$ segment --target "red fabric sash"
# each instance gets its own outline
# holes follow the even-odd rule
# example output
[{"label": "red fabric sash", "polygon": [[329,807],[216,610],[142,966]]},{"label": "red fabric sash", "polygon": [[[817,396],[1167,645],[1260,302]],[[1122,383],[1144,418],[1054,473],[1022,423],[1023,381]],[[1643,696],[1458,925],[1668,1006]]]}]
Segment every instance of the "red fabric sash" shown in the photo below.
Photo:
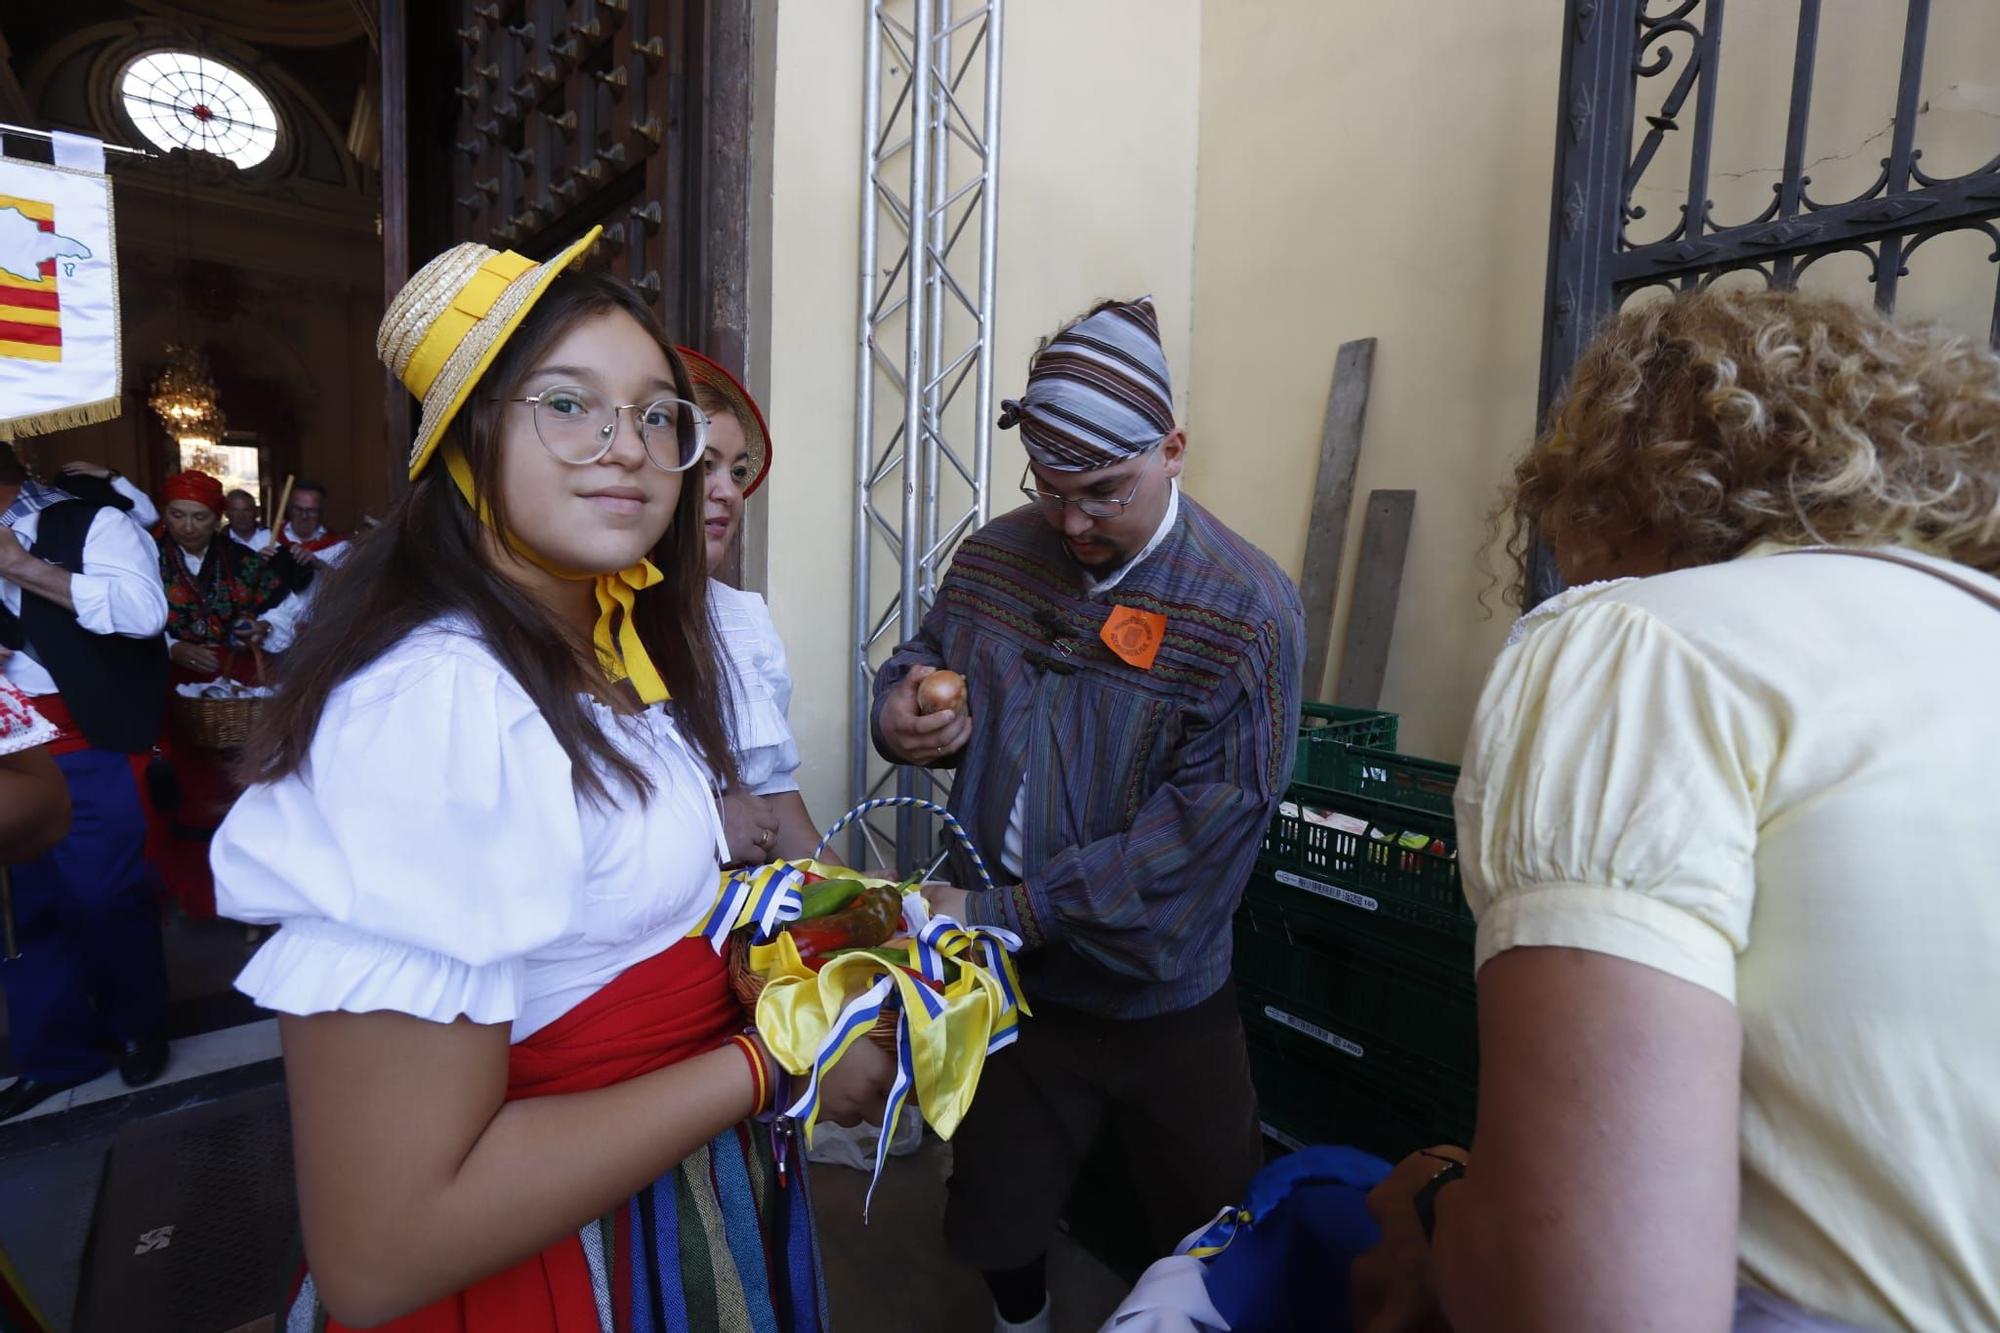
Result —
[{"label": "red fabric sash", "polygon": [[50,755],[61,755],[91,748],[60,693],[30,697],[29,702],[44,719],[57,729],[57,735],[45,746]]},{"label": "red fabric sash", "polygon": [[[632,968],[553,1023],[510,1049],[508,1100],[573,1093],[611,1086],[716,1048],[743,1026],[743,1014],[730,993],[723,963],[704,938],[686,939]],[[388,1333],[597,1333],[599,1327],[589,1271],[580,1242],[571,1234],[544,1251],[457,1294],[379,1328]],[[327,1333],[342,1333],[348,1327],[329,1318]]]}]

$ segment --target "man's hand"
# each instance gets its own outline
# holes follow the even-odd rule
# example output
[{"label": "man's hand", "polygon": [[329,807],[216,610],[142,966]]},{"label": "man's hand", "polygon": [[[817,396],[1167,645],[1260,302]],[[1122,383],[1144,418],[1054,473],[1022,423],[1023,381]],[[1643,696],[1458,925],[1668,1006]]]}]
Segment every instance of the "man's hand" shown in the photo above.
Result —
[{"label": "man's hand", "polygon": [[778,835],[779,820],[775,804],[766,798],[747,793],[732,793],[723,797],[720,803],[730,855],[735,864],[764,864]]},{"label": "man's hand", "polygon": [[90,477],[108,481],[114,474],[112,469],[100,464],[79,460],[64,463],[60,470],[62,475]]},{"label": "man's hand", "polygon": [[293,543],[285,547],[297,562],[303,565],[309,566],[319,564],[319,558],[317,553],[300,544]]},{"label": "man's hand", "polygon": [[918,713],[917,702],[918,685],[938,669],[930,666],[918,666],[911,669],[885,698],[879,717],[880,734],[897,762],[928,767],[963,749],[971,734],[972,724],[970,717],[958,711],[946,710],[926,715]]},{"label": "man's hand", "polygon": [[[870,1038],[864,1037],[853,1043],[832,1069],[822,1078],[819,1089],[820,1116],[843,1126],[851,1126],[881,1115],[895,1072],[893,1058]],[[892,1132],[893,1126],[884,1126],[884,1134]]]},{"label": "man's hand", "polygon": [[214,675],[220,672],[220,659],[212,649],[191,643],[175,642],[170,646],[169,655],[173,663],[188,671],[203,675]]},{"label": "man's hand", "polygon": [[19,572],[38,563],[29,551],[24,547],[11,527],[0,526],[0,576],[19,583]]},{"label": "man's hand", "polygon": [[967,890],[948,885],[923,885],[921,892],[933,915],[947,916],[963,925],[966,921],[966,912],[970,896]]},{"label": "man's hand", "polygon": [[1432,1285],[1430,1247],[1415,1211],[1414,1197],[1450,1160],[1467,1160],[1463,1148],[1441,1146],[1409,1155],[1367,1197],[1367,1207],[1382,1231],[1379,1243],[1353,1261],[1349,1292],[1354,1328],[1360,1333],[1425,1333],[1431,1330],[1447,1331]]}]

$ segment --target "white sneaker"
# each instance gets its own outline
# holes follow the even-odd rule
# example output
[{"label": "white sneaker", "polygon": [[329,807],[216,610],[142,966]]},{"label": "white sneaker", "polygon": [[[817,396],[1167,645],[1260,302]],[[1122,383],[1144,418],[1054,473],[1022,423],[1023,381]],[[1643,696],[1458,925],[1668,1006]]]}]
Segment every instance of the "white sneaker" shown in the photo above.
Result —
[{"label": "white sneaker", "polygon": [[1013,1323],[1003,1318],[996,1310],[994,1318],[995,1333],[1052,1333],[1052,1300],[1045,1300],[1043,1308],[1037,1315],[1025,1322]]}]

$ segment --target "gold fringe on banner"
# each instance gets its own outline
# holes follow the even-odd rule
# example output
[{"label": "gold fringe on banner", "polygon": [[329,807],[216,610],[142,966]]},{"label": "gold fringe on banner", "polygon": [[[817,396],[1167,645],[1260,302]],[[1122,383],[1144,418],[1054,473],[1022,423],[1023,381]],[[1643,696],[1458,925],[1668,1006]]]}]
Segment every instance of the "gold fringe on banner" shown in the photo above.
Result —
[{"label": "gold fringe on banner", "polygon": [[113,419],[121,414],[123,400],[117,396],[96,402],[0,421],[0,441],[86,426]]}]

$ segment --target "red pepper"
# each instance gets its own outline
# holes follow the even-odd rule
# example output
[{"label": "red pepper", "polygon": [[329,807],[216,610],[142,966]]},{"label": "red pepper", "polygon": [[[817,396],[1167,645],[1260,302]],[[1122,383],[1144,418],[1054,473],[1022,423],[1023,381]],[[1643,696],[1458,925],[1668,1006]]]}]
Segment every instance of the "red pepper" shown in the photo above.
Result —
[{"label": "red pepper", "polygon": [[795,922],[786,927],[804,962],[825,957],[839,950],[880,945],[892,938],[900,927],[902,918],[901,898],[892,887],[874,887],[866,890],[844,911],[816,920]]}]

